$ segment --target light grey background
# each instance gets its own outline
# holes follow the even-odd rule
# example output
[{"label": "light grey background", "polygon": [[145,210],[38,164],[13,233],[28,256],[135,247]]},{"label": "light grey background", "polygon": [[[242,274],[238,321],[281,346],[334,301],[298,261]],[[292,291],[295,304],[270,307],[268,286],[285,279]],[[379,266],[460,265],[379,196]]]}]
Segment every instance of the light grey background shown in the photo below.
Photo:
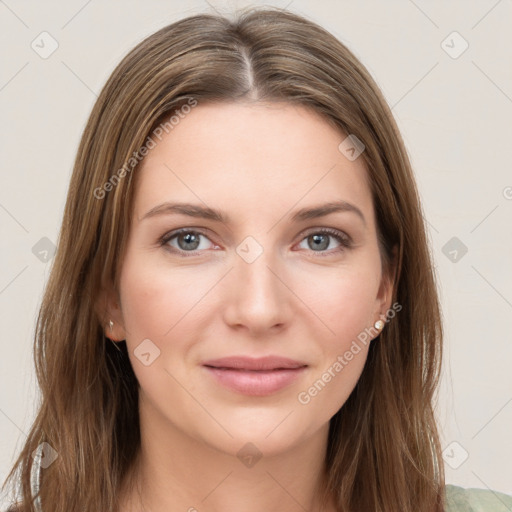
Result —
[{"label": "light grey background", "polygon": [[[447,482],[468,487],[490,488],[512,494],[512,271],[512,125],[512,8],[511,1],[431,2],[417,0],[373,1],[320,1],[286,0],[266,3],[303,14],[324,26],[350,47],[371,72],[390,103],[412,159],[424,205],[439,283],[446,334],[443,378],[439,396],[438,414],[445,454]],[[52,261],[48,246],[57,240],[69,180],[78,141],[98,92],[119,60],[140,40],[167,24],[193,13],[217,10],[226,13],[250,3],[244,2],[110,1],[99,0],[45,1],[0,0],[1,65],[0,70],[1,154],[0,223],[0,310],[2,331],[0,369],[0,480],[4,479],[32,421],[38,395],[32,361],[32,348],[35,318]],[[44,59],[37,53],[51,48],[52,38],[59,44],[55,52]]]}]

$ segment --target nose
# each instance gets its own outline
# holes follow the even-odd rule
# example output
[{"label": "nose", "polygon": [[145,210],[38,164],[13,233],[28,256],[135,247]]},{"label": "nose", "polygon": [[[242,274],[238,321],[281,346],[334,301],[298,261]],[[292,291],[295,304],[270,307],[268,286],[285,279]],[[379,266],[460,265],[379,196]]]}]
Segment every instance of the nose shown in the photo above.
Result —
[{"label": "nose", "polygon": [[249,262],[237,254],[234,261],[234,267],[229,276],[227,293],[228,299],[224,314],[225,321],[231,328],[244,329],[253,336],[263,335],[275,330],[284,328],[289,323],[292,312],[292,302],[293,294],[287,286],[283,268],[272,254],[270,249],[265,249],[254,261]]}]

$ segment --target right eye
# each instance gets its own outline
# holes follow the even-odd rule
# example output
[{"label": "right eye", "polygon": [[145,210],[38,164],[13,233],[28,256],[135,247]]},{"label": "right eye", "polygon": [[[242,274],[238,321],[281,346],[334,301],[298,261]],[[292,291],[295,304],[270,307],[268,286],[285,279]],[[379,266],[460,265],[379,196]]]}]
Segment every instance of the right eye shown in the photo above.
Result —
[{"label": "right eye", "polygon": [[[176,230],[166,234],[162,237],[159,242],[161,246],[166,246],[173,252],[186,257],[189,256],[195,255],[195,253],[207,249],[207,247],[201,247],[201,238],[209,240],[205,234],[199,231],[185,228]],[[177,246],[171,243],[169,242],[176,242]],[[185,253],[192,253],[190,254],[183,254]]]}]

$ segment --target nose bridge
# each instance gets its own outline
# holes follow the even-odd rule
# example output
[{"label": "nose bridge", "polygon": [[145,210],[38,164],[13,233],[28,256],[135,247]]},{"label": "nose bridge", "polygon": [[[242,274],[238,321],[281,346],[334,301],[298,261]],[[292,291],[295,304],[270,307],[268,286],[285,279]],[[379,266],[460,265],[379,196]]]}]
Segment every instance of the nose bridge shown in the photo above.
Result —
[{"label": "nose bridge", "polygon": [[251,328],[262,328],[285,322],[285,313],[287,301],[286,294],[286,288],[278,277],[280,265],[274,251],[269,244],[265,246],[253,237],[246,237],[236,249],[236,254],[232,276],[234,291],[232,295],[232,301],[227,310],[230,323],[243,324]]},{"label": "nose bridge", "polygon": [[271,300],[275,294],[280,292],[276,289],[282,285],[270,269],[276,266],[276,258],[269,242],[264,246],[252,237],[247,237],[237,248],[238,260],[235,265],[237,278],[239,279],[239,286],[250,294]]}]

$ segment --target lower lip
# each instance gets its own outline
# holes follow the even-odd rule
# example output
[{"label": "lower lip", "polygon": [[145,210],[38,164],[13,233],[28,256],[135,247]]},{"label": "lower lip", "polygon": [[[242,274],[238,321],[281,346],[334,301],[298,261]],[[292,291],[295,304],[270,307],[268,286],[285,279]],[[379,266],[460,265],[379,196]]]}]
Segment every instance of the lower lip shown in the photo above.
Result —
[{"label": "lower lip", "polygon": [[206,366],[204,366],[215,379],[221,384],[232,390],[246,395],[255,396],[265,396],[276,392],[288,386],[300,376],[305,371],[306,367],[260,371],[255,371],[231,369],[223,369]]}]

